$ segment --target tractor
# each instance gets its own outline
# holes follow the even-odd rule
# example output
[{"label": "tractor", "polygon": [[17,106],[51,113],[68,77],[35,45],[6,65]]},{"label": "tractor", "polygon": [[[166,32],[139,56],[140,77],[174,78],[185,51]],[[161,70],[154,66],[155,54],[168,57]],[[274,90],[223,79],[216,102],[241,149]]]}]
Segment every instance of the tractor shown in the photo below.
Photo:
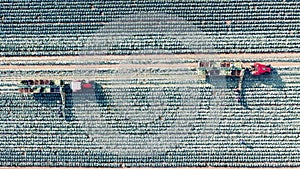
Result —
[{"label": "tractor", "polygon": [[272,70],[271,67],[271,65],[269,64],[265,64],[267,65],[259,63],[255,62],[257,63],[251,63],[250,66],[252,67],[248,68],[251,72],[251,73],[253,76],[257,76],[265,74],[270,74]]}]

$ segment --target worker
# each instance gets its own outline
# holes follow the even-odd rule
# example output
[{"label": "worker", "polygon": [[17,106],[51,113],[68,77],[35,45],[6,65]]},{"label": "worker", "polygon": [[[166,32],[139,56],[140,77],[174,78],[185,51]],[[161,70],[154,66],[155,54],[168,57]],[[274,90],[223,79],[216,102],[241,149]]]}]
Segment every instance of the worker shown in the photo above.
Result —
[{"label": "worker", "polygon": [[63,113],[61,107],[60,108],[58,112],[59,117],[63,117]]},{"label": "worker", "polygon": [[246,143],[245,140],[241,140],[240,143],[246,146],[247,148],[251,149],[255,148],[251,145]]},{"label": "worker", "polygon": [[238,102],[241,102],[241,98],[238,94],[237,98],[236,98]]},{"label": "worker", "polygon": [[240,143],[244,145],[245,145],[245,141],[243,140],[241,140]]},{"label": "worker", "polygon": [[235,67],[233,63],[231,61],[230,65],[230,69],[234,69],[234,67]]}]

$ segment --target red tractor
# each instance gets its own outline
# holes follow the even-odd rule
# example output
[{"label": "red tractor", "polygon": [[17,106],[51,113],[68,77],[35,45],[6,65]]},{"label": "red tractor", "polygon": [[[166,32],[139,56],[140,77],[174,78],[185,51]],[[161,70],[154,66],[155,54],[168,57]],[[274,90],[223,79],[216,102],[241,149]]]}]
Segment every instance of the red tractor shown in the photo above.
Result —
[{"label": "red tractor", "polygon": [[272,69],[271,70],[271,65],[269,64],[264,65],[266,64],[256,63],[258,62],[250,64],[251,68],[248,70],[250,70],[252,75],[257,76],[265,74],[267,74],[271,73]]}]

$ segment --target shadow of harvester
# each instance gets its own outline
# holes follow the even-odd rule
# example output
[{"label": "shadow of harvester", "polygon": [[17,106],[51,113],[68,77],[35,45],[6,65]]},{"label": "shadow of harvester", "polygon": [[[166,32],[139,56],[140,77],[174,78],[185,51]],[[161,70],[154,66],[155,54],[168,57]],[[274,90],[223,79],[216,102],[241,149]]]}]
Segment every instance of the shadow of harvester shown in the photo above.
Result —
[{"label": "shadow of harvester", "polygon": [[33,94],[35,100],[42,104],[43,106],[48,107],[55,107],[59,106],[58,112],[57,113],[60,117],[64,117],[66,121],[70,122],[75,120],[75,109],[76,105],[81,103],[90,102],[97,103],[99,107],[101,107],[107,105],[107,101],[106,96],[101,85],[94,83],[94,88],[92,89],[84,90],[74,93],[72,91],[70,84],[65,84],[62,90],[65,95],[65,108],[63,108],[62,103],[62,97],[60,93],[37,93]]}]

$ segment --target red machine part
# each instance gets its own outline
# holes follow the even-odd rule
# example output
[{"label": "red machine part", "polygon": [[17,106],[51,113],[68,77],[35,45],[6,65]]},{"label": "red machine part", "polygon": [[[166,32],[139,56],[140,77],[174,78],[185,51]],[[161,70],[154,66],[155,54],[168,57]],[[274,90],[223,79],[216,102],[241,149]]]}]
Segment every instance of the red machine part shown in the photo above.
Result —
[{"label": "red machine part", "polygon": [[86,89],[90,89],[94,86],[92,84],[88,83],[86,84],[82,84],[82,87]]},{"label": "red machine part", "polygon": [[73,92],[77,92],[81,91],[85,89],[93,89],[94,87],[94,85],[92,81],[77,80],[73,80],[75,81],[72,81],[71,86]]},{"label": "red machine part", "polygon": [[267,65],[256,62],[257,63],[255,63],[251,65],[254,69],[251,73],[252,75],[257,76],[267,73],[271,73],[271,69],[270,65]]}]

